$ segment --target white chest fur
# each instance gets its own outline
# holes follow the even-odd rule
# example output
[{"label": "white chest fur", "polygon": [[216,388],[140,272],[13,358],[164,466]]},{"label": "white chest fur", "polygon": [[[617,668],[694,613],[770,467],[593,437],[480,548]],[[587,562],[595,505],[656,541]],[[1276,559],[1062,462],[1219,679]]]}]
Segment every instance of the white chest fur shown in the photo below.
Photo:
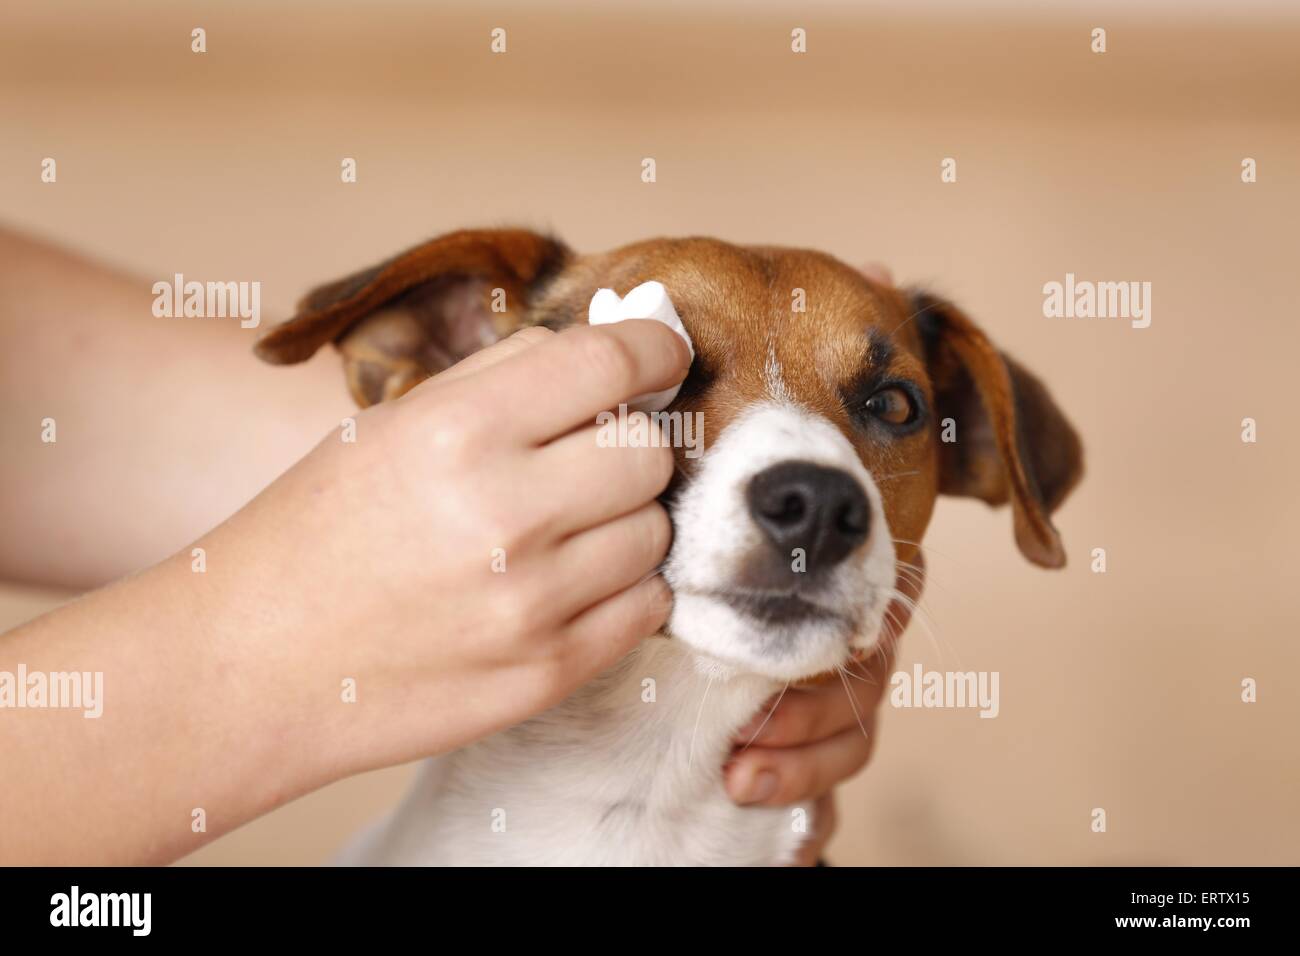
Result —
[{"label": "white chest fur", "polygon": [[657,638],[644,642],[619,665],[543,715],[426,765],[415,787],[392,815],[357,840],[338,862],[359,865],[769,865],[788,863],[812,826],[810,808],[741,808],[733,804],[723,789],[721,769],[736,732],[781,685],[756,676],[709,676],[696,654],[681,643]]}]

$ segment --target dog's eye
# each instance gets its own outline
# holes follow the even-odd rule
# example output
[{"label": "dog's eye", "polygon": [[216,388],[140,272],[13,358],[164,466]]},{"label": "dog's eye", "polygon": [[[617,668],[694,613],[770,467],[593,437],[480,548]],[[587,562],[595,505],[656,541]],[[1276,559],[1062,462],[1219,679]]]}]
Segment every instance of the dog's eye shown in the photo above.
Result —
[{"label": "dog's eye", "polygon": [[889,424],[899,426],[910,424],[915,418],[916,408],[910,395],[902,387],[890,386],[876,392],[865,402],[865,409],[867,413]]}]

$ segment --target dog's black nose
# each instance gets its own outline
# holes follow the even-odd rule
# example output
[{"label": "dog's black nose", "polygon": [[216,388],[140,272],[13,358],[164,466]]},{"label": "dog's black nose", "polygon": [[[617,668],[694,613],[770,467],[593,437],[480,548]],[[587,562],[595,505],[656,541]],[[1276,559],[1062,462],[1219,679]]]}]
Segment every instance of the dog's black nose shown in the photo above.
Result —
[{"label": "dog's black nose", "polygon": [[757,474],[747,488],[747,503],[753,519],[784,558],[792,556],[795,548],[803,548],[809,573],[829,568],[841,561],[867,538],[870,525],[870,505],[862,487],[850,474],[842,470],[804,462],[790,461],[772,466]]}]

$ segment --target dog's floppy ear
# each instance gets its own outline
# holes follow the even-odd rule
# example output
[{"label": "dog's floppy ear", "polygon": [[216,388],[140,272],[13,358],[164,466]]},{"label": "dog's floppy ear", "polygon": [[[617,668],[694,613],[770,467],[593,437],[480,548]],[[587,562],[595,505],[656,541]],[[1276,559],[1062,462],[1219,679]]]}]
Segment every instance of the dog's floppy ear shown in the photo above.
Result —
[{"label": "dog's floppy ear", "polygon": [[524,322],[533,285],[560,270],[571,254],[560,242],[527,230],[462,230],[431,240],[374,267],[315,289],[299,303],[296,316],[270,330],[256,345],[256,354],[275,365],[305,361],[326,343],[334,342],[343,356],[348,384],[354,398],[362,407],[400,396],[419,382],[518,329]]},{"label": "dog's floppy ear", "polygon": [[923,338],[939,421],[950,418],[956,423],[955,442],[940,442],[940,492],[975,497],[995,505],[1010,501],[1013,509],[1016,541],[1024,556],[1040,566],[1055,568],[1065,565],[1065,551],[1049,517],[1083,476],[1083,451],[1078,435],[1053,401],[1042,382],[1016,362],[998,351],[984,334],[965,314],[950,303],[924,293],[913,293],[913,308]]}]

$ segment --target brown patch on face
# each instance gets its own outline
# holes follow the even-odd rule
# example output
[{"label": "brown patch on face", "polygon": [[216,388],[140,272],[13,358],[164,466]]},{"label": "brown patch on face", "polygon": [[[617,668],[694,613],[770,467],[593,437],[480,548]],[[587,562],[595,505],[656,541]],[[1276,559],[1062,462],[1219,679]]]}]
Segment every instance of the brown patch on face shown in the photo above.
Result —
[{"label": "brown patch on face", "polygon": [[[920,336],[909,316],[907,299],[894,289],[880,286],[832,257],[812,251],[767,247],[739,247],[708,238],[640,242],[607,254],[580,258],[540,293],[532,320],[554,327],[585,321],[587,306],[597,289],[608,286],[622,296],[644,281],[663,282],[696,348],[696,360],[672,411],[702,412],[706,442],[715,441],[742,411],[760,402],[787,399],[831,421],[848,438],[881,490],[891,535],[898,541],[918,542],[930,520],[938,487],[935,430],[927,425],[900,437],[861,416],[862,386],[872,380],[913,382],[928,409],[933,407]],[[689,477],[697,463],[677,450],[679,473]],[[910,562],[916,546],[895,543],[899,558]]]}]

